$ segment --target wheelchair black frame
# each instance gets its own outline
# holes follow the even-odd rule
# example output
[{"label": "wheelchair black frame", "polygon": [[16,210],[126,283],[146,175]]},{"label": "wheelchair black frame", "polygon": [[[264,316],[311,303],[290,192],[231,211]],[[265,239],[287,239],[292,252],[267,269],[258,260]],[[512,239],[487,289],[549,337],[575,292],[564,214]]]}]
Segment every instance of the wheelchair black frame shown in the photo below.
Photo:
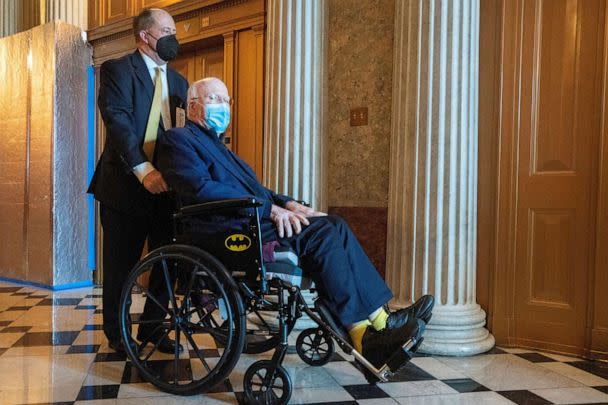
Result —
[{"label": "wheelchair black frame", "polygon": [[[288,336],[291,328],[304,311],[317,325],[332,337],[346,354],[353,355],[357,361],[363,365],[363,371],[369,381],[379,381],[386,382],[394,372],[398,370],[402,364],[410,360],[409,351],[420,343],[410,339],[396,355],[390,358],[385,365],[378,369],[373,365],[347,341],[345,337],[332,328],[330,323],[308,306],[300,292],[300,288],[287,283],[280,279],[266,280],[266,271],[262,258],[262,239],[260,222],[259,209],[263,204],[255,198],[243,198],[209,202],[183,207],[173,214],[174,235],[178,234],[180,220],[188,217],[214,214],[220,211],[232,211],[250,208],[254,211],[249,225],[254,239],[256,253],[257,275],[247,274],[247,280],[254,276],[259,285],[259,295],[255,294],[244,281],[239,281],[237,285],[244,297],[250,300],[254,300],[254,305],[259,310],[278,311],[280,341],[272,358],[272,371],[282,363],[288,348]],[[269,286],[277,289],[278,303],[272,303],[263,297],[270,292]],[[289,292],[288,304],[289,312],[285,315],[284,290]]]}]

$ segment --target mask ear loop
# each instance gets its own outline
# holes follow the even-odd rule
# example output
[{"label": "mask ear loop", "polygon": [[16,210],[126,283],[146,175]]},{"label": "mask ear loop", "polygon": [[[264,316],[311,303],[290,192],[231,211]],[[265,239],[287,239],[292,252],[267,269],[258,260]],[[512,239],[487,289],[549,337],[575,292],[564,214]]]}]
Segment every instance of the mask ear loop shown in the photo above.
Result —
[{"label": "mask ear loop", "polygon": [[[158,44],[158,38],[157,38],[153,35],[147,31],[144,31],[145,33],[155,39],[157,42]],[[151,49],[158,54],[158,52],[156,48],[157,47],[152,47],[150,43],[148,41],[148,47],[149,45]]]}]

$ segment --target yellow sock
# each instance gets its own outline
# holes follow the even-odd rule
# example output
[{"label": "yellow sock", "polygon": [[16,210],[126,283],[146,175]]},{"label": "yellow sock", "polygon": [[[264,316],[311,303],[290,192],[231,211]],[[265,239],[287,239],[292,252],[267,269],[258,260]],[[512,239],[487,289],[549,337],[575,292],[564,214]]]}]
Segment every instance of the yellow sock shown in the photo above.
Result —
[{"label": "yellow sock", "polygon": [[364,320],[354,324],[350,327],[348,331],[354,347],[357,352],[362,353],[362,339],[367,327],[372,324],[368,320]]},{"label": "yellow sock", "polygon": [[385,328],[389,315],[384,308],[380,308],[371,315],[370,314],[370,318],[371,324],[375,330],[379,331]]}]

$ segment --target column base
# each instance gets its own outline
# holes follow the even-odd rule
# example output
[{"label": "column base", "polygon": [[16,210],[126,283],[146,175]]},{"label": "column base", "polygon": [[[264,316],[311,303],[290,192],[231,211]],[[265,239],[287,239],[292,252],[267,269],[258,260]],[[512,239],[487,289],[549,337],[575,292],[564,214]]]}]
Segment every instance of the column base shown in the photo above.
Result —
[{"label": "column base", "polygon": [[483,353],[493,348],[495,344],[495,339],[484,326],[486,322],[486,314],[477,303],[470,305],[435,305],[432,318],[424,334],[424,341],[418,351],[422,353],[449,356],[469,356]]}]

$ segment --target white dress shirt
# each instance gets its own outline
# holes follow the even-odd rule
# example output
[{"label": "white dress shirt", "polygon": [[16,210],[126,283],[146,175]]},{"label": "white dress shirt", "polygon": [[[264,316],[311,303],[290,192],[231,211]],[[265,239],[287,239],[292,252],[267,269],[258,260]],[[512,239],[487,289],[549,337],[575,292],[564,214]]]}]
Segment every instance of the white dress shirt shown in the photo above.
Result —
[{"label": "white dress shirt", "polygon": [[[152,82],[154,83],[156,75],[156,68],[160,66],[161,72],[161,86],[162,90],[161,95],[161,116],[163,124],[165,130],[172,128],[170,109],[169,95],[167,77],[167,64],[157,65],[157,63],[144,53],[140,51],[140,53],[148,69]],[[141,183],[148,173],[156,169],[151,162],[147,161],[134,167],[133,171]]]}]

